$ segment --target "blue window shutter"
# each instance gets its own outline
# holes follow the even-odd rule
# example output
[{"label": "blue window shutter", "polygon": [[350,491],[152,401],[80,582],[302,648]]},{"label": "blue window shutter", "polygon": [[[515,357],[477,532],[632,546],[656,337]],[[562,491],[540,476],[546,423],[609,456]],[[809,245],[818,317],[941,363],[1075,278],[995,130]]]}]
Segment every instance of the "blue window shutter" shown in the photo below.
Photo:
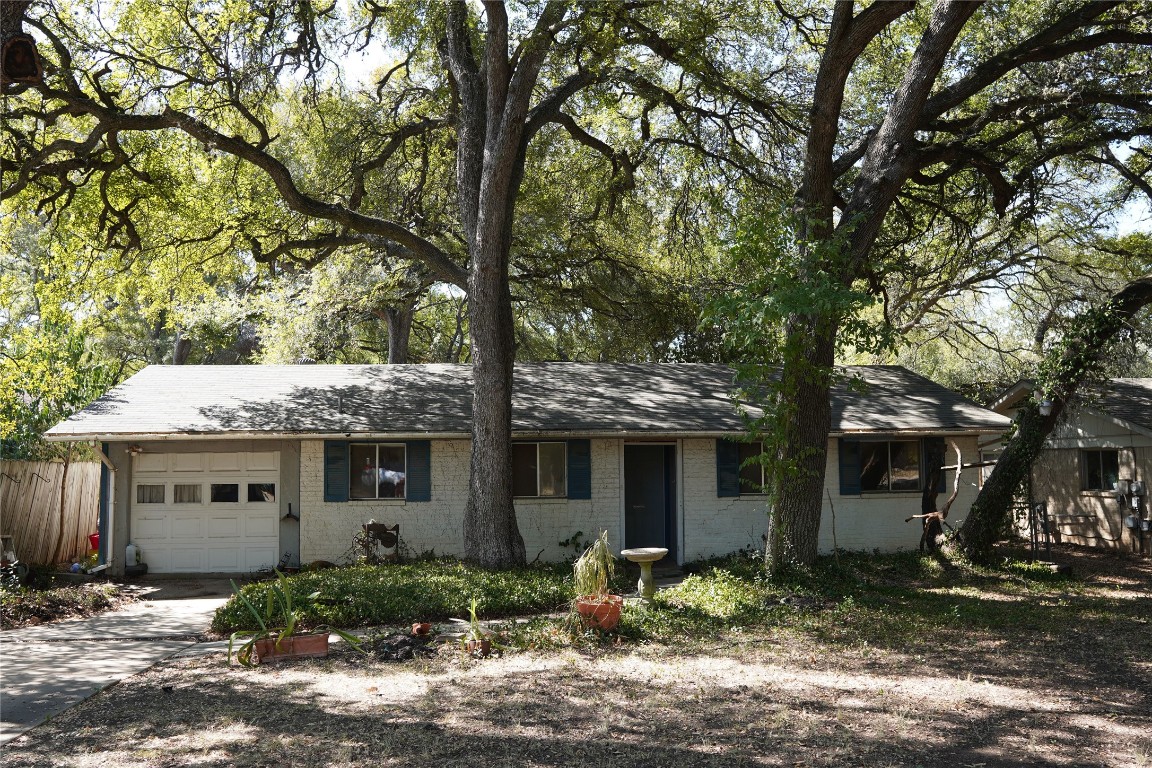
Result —
[{"label": "blue window shutter", "polygon": [[740,466],[739,447],[738,443],[724,439],[716,439],[716,448],[717,497],[740,497],[740,479],[739,474]]},{"label": "blue window shutter", "polygon": [[852,496],[861,494],[860,471],[860,446],[859,441],[839,438],[839,464],[840,496]]},{"label": "blue window shutter", "polygon": [[567,440],[567,498],[572,499],[591,499],[591,471],[590,440],[586,439]]},{"label": "blue window shutter", "polygon": [[431,500],[431,477],[430,440],[416,440],[406,442],[407,457],[406,500],[413,502],[425,502]]},{"label": "blue window shutter", "polygon": [[349,490],[349,450],[347,441],[324,441],[324,502],[348,502]]}]

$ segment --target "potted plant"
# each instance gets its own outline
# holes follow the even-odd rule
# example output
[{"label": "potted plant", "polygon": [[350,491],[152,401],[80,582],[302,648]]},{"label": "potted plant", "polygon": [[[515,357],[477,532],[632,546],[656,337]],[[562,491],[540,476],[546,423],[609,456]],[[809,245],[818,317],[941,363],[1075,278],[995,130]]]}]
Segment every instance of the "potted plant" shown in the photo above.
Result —
[{"label": "potted plant", "polygon": [[[323,657],[328,655],[329,635],[335,633],[355,648],[360,648],[358,638],[341,630],[322,626],[308,633],[296,633],[303,608],[294,600],[287,577],[276,568],[277,582],[270,585],[266,593],[262,612],[239,590],[233,580],[232,585],[237,597],[247,609],[260,629],[240,630],[232,633],[229,639],[228,658],[230,664],[235,644],[240,643],[235,653],[237,661],[242,665],[251,667],[261,663],[277,662],[292,658]],[[312,602],[319,597],[320,592],[314,592],[305,599]]]},{"label": "potted plant", "polygon": [[623,598],[609,593],[608,586],[615,573],[616,561],[609,545],[607,531],[602,531],[600,535],[576,561],[573,568],[576,596],[574,608],[581,617],[585,626],[608,632],[618,625]]},{"label": "potted plant", "polygon": [[462,639],[462,647],[469,656],[484,657],[490,656],[492,645],[490,634],[481,628],[477,616],[477,599],[472,597],[469,608],[469,628],[465,633]]}]

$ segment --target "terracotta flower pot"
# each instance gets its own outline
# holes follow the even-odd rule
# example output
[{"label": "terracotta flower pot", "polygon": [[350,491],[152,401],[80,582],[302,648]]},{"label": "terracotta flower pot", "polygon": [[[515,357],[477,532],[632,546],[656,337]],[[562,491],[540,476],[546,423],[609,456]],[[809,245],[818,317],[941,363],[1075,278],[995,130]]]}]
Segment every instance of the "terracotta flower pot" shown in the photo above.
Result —
[{"label": "terracotta flower pot", "polygon": [[619,621],[623,598],[617,595],[585,595],[577,598],[575,604],[576,609],[583,619],[585,626],[605,631],[609,631],[615,628]]},{"label": "terracotta flower pot", "polygon": [[491,654],[491,641],[488,637],[477,640],[469,640],[465,641],[465,648],[467,653],[472,656],[487,657]]},{"label": "terracotta flower pot", "polygon": [[411,631],[414,636],[426,636],[431,633],[432,625],[430,622],[417,622],[412,624]]},{"label": "terracotta flower pot", "polygon": [[296,635],[286,638],[277,647],[274,638],[269,638],[257,640],[254,646],[254,657],[258,663],[274,663],[295,658],[315,658],[326,657],[329,652],[329,634],[325,633]]}]

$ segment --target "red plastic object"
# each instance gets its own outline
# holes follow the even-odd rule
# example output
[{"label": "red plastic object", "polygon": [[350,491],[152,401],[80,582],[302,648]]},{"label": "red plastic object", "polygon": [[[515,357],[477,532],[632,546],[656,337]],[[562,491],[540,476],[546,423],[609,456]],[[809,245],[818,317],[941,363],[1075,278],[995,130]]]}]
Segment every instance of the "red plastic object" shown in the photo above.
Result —
[{"label": "red plastic object", "polygon": [[88,538],[90,545],[90,550],[99,550],[100,535],[98,532],[89,535]]}]

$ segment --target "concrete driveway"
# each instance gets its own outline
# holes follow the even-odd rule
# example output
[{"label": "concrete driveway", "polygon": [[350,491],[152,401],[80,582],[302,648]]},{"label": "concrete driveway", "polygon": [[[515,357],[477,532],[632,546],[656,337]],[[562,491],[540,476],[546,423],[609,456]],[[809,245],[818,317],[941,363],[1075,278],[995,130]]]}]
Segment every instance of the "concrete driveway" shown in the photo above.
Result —
[{"label": "concrete driveway", "polygon": [[[224,596],[173,599],[146,599],[115,611],[92,617],[0,632],[0,745],[107,687],[176,654],[193,650],[209,627],[215,610],[227,600]],[[150,591],[153,596],[198,593],[171,583]],[[219,589],[208,589],[208,594],[220,594]]]}]

